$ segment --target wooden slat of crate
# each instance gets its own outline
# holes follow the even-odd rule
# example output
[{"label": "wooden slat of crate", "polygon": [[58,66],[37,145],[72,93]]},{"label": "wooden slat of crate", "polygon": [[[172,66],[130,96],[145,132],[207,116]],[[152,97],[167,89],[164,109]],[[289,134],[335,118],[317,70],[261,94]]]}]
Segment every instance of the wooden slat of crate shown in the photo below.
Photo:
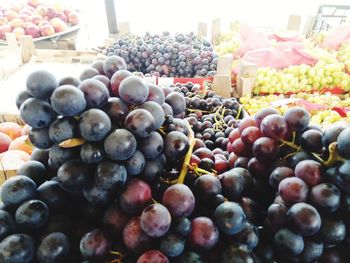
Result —
[{"label": "wooden slat of crate", "polygon": [[4,170],[0,169],[0,186],[9,178],[16,175],[17,174],[17,170]]},{"label": "wooden slat of crate", "polygon": [[[12,113],[8,113],[0,112],[0,123],[7,122],[13,122],[17,123],[21,125],[24,125],[24,123],[21,119],[19,115],[20,114]],[[17,171],[18,170],[13,169],[9,170],[5,170],[0,161],[0,185],[1,185],[10,177],[16,175]]]}]

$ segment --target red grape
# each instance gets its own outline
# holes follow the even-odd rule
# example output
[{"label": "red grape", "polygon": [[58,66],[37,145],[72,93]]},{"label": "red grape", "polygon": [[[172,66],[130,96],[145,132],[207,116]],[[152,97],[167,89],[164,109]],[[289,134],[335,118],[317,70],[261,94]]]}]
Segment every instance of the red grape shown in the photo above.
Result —
[{"label": "red grape", "polygon": [[141,255],[138,259],[136,263],[169,263],[169,261],[167,257],[161,252],[157,250],[149,250]]},{"label": "red grape", "polygon": [[193,211],[195,204],[195,199],[192,192],[189,187],[183,184],[175,184],[166,189],[166,190],[163,195],[162,203],[167,207],[171,215],[176,217],[181,216],[189,216]]},{"label": "red grape", "polygon": [[277,141],[267,137],[261,137],[254,142],[252,149],[252,151],[254,155],[257,159],[262,161],[265,162],[270,162],[275,160],[279,153],[279,146],[277,142]]},{"label": "red grape", "polygon": [[308,187],[304,181],[299,178],[295,177],[290,177],[284,179],[280,182],[278,190],[280,195],[285,202],[290,203],[302,202],[305,201],[308,193]]},{"label": "red grape", "polygon": [[290,207],[287,213],[287,221],[288,227],[297,233],[303,236],[311,236],[317,233],[321,226],[321,218],[319,214],[316,209],[312,206],[308,204],[304,203],[297,203]]},{"label": "red grape", "polygon": [[242,140],[244,144],[248,145],[252,145],[256,140],[263,136],[263,135],[258,127],[248,127],[242,132],[241,136],[241,140]]},{"label": "red grape", "polygon": [[236,129],[232,130],[229,135],[228,138],[231,144],[232,143],[237,139],[240,138],[240,133],[237,127]]},{"label": "red grape", "polygon": [[302,131],[306,129],[309,124],[311,115],[308,111],[301,107],[294,107],[288,109],[283,116],[287,123],[289,128],[294,131]]},{"label": "red grape", "polygon": [[247,145],[244,144],[241,138],[237,138],[232,144],[233,151],[237,156],[244,157],[249,157],[251,153],[251,147]]},{"label": "red grape", "polygon": [[323,180],[323,176],[321,164],[315,161],[311,160],[305,160],[298,163],[295,168],[295,176],[301,178],[307,185],[311,187],[317,185]]},{"label": "red grape", "polygon": [[152,204],[150,205],[144,209],[141,215],[141,227],[146,234],[152,237],[159,237],[165,235],[168,230],[169,230],[171,222],[171,216],[167,208],[164,206],[160,204]]},{"label": "red grape", "polygon": [[141,180],[137,179],[131,179],[127,184],[124,190],[120,196],[120,203],[121,207],[124,211],[125,212],[129,214],[136,214],[142,211],[152,199],[151,189],[149,185],[145,182]]},{"label": "red grape", "polygon": [[287,122],[285,120],[282,116],[276,114],[272,114],[264,118],[260,126],[261,131],[264,136],[269,137],[276,140],[284,138],[287,134],[288,130]]},{"label": "red grape", "polygon": [[262,121],[266,116],[274,114],[278,114],[278,111],[273,108],[265,108],[261,110],[253,116],[254,119],[256,123],[257,127],[260,127]]},{"label": "red grape", "polygon": [[140,253],[149,249],[152,248],[154,240],[153,238],[149,236],[142,230],[141,225],[141,221],[140,217],[133,217],[135,218],[131,218],[125,227],[123,231],[123,241],[127,248],[133,252],[136,253]]},{"label": "red grape", "polygon": [[276,189],[277,189],[279,184],[283,179],[294,176],[294,170],[288,167],[283,167],[283,166],[281,167],[277,167],[271,172],[269,180],[269,184]]},{"label": "red grape", "polygon": [[236,156],[235,153],[231,152],[228,159],[229,163],[229,167],[232,168],[233,168],[235,163],[238,158],[237,154]]},{"label": "red grape", "polygon": [[248,128],[246,127],[256,126],[257,126],[257,125],[254,119],[250,117],[247,117],[243,119],[239,122],[238,127],[239,132],[242,133],[244,129]]},{"label": "red grape", "polygon": [[207,217],[198,217],[192,220],[192,227],[189,236],[189,241],[192,247],[197,248],[195,249],[209,250],[213,248],[217,243],[219,239],[219,233],[217,228],[211,219]]}]

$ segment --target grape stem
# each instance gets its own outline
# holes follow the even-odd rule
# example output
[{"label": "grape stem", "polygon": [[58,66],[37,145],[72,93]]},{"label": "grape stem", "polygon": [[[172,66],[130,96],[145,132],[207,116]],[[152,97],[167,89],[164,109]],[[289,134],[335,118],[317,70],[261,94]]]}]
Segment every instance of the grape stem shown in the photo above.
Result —
[{"label": "grape stem", "polygon": [[196,142],[195,143],[194,133],[190,126],[188,122],[186,120],[186,125],[189,132],[189,148],[187,153],[186,154],[182,167],[180,174],[178,178],[177,183],[183,184],[188,171],[190,161],[193,150],[194,147]]},{"label": "grape stem", "polygon": [[110,251],[110,254],[117,256],[115,257],[117,258],[113,259],[107,263],[123,263],[122,259],[125,257],[125,254],[122,253],[118,251]]},{"label": "grape stem", "polygon": [[242,106],[239,107],[236,117],[237,115],[237,119],[241,118],[240,117],[240,115],[242,111]]},{"label": "grape stem", "polygon": [[328,159],[322,162],[323,165],[327,167],[333,166],[336,162],[342,162],[342,164],[345,160],[345,159],[341,157],[338,151],[338,146],[337,148],[338,143],[336,142],[334,142],[330,144],[328,148],[329,154],[329,155]]},{"label": "grape stem", "polygon": [[193,163],[194,164],[190,164],[189,167],[192,170],[196,173],[196,175],[200,176],[204,174],[218,174],[216,173],[218,172],[213,169],[211,169],[211,172],[208,171],[204,169],[200,168],[199,168],[197,164]]},{"label": "grape stem", "polygon": [[300,145],[299,147],[298,145],[294,143],[294,140],[290,142],[282,139],[279,140],[282,142],[282,146],[285,145],[286,145],[292,148],[298,150],[296,151],[300,151],[302,149]]}]

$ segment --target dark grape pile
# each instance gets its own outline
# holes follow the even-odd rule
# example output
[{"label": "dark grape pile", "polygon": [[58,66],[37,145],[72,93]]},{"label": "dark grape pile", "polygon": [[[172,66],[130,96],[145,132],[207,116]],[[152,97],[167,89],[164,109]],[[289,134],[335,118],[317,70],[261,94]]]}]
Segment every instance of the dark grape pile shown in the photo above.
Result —
[{"label": "dark grape pile", "polygon": [[[299,262],[348,262],[349,254],[350,186],[350,126],[343,123],[336,124],[323,131],[318,127],[309,124],[310,115],[303,108],[291,108],[282,117],[274,109],[265,109],[252,117],[244,117],[244,112],[235,98],[225,99],[206,88],[200,88],[192,83],[178,84],[162,87],[147,83],[127,70],[125,62],[119,57],[113,56],[97,62],[81,73],[80,78],[67,77],[57,81],[51,73],[44,71],[33,72],[28,78],[27,90],[18,95],[17,103],[23,120],[31,126],[29,138],[37,148],[29,161],[18,171],[18,175],[7,180],[1,188],[0,231],[0,262],[116,262],[145,263],[154,262],[197,263],[276,262],[280,263]],[[51,81],[33,81],[42,79]]]},{"label": "dark grape pile", "polygon": [[141,37],[139,36],[128,35],[120,39],[110,47],[107,48],[106,53],[109,56],[117,55],[122,57],[127,64],[128,71],[135,71],[142,72],[145,76],[188,77],[196,77],[213,76],[216,71],[218,56],[213,52],[213,48],[209,41],[199,39],[194,33],[184,34],[179,33],[172,37],[167,31],[159,35],[152,35],[148,33]]},{"label": "dark grape pile", "polygon": [[320,128],[309,124],[310,115],[304,108],[296,107],[288,110],[282,117],[273,109],[267,108],[262,110],[254,116],[241,120],[236,129],[230,131],[227,149],[230,153],[230,158],[235,160],[234,166],[246,169],[253,177],[252,188],[256,192],[254,200],[267,209],[267,216],[262,223],[262,230],[259,236],[259,244],[254,252],[262,262],[270,262],[274,260],[278,262],[348,262],[350,245],[349,240],[349,202],[350,186],[349,182],[350,170],[349,161],[350,125],[345,123],[334,124],[323,132]]}]

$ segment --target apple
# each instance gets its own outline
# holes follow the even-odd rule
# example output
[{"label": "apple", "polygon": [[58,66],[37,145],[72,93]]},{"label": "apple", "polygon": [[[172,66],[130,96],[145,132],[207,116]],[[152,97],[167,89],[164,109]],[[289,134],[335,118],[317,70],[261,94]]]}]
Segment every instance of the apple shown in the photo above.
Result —
[{"label": "apple", "polygon": [[53,26],[49,23],[48,24],[44,24],[41,26],[39,26],[40,32],[41,30],[41,35],[44,36],[51,36],[55,34],[55,30]]},{"label": "apple", "polygon": [[18,40],[21,36],[25,35],[25,30],[23,28],[19,27],[15,28],[12,30],[12,34],[13,32]]},{"label": "apple", "polygon": [[0,39],[1,39],[5,40],[6,38],[6,33],[10,33],[12,30],[11,26],[10,26],[7,24],[5,25],[0,26]]},{"label": "apple", "polygon": [[41,4],[41,1],[39,0],[27,0],[27,4],[33,7],[36,7]]},{"label": "apple", "polygon": [[77,12],[74,11],[72,12],[68,15],[68,23],[72,25],[76,25],[79,24],[79,16]]},{"label": "apple", "polygon": [[20,28],[18,27],[23,28],[24,26],[24,21],[22,19],[18,18],[14,19],[9,22],[9,25],[13,28]]},{"label": "apple", "polygon": [[12,10],[8,10],[10,11],[7,11],[6,16],[7,20],[10,21],[18,17],[18,13]]},{"label": "apple", "polygon": [[61,32],[67,29],[67,24],[59,18],[56,17],[56,18],[51,19],[50,21],[55,30],[56,33]]},{"label": "apple", "polygon": [[0,26],[8,24],[8,21],[6,17],[0,17]]},{"label": "apple", "polygon": [[41,16],[39,15],[34,15],[32,16],[31,17],[31,22],[37,25],[43,20]]},{"label": "apple", "polygon": [[29,22],[25,24],[25,33],[26,35],[30,35],[34,38],[40,37],[40,30],[38,26],[33,23]]},{"label": "apple", "polygon": [[49,6],[47,7],[46,7],[44,15],[44,17],[48,17],[48,20],[52,20],[51,19],[56,17],[57,16],[57,12],[55,8],[50,6]]},{"label": "apple", "polygon": [[57,18],[61,19],[63,22],[67,23],[68,21],[67,16],[62,12],[61,12],[57,14]]}]

